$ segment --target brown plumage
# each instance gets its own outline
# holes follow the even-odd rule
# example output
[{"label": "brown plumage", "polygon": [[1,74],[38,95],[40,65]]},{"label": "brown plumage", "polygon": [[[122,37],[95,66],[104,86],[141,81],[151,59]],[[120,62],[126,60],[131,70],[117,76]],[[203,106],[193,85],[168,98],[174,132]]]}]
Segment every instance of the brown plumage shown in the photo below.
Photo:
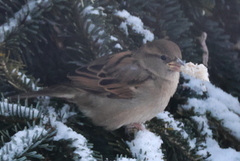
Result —
[{"label": "brown plumage", "polygon": [[144,122],[152,118],[158,113],[163,111],[167,105],[171,96],[175,93],[179,79],[179,72],[182,64],[181,60],[181,52],[178,46],[174,43],[170,41],[161,39],[146,44],[136,51],[128,51],[110,55],[106,55],[91,62],[87,65],[76,70],[68,75],[68,78],[72,81],[69,84],[46,88],[40,91],[21,94],[20,97],[34,97],[44,95],[54,97],[65,98],[70,102],[75,103],[82,112],[91,119],[96,125],[103,126],[109,130],[113,130],[125,125]]}]

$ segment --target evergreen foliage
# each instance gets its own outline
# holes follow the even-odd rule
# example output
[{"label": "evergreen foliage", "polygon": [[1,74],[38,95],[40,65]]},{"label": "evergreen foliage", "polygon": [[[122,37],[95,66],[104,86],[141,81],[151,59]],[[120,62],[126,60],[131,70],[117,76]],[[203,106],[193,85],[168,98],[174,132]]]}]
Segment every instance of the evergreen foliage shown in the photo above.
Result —
[{"label": "evergreen foliage", "polygon": [[[202,49],[198,39],[202,32],[206,32],[208,36],[206,43],[209,51],[209,61],[208,66],[211,82],[235,96],[240,97],[240,64],[239,55],[240,49],[237,45],[240,41],[239,32],[240,1],[236,0],[229,1],[225,0],[220,1],[210,0],[147,0],[97,0],[93,1],[87,0],[0,0],[0,92],[5,96],[27,91],[38,90],[40,86],[44,87],[68,81],[66,74],[96,58],[105,55],[138,48],[145,42],[152,40],[144,33],[151,33],[155,39],[162,38],[170,39],[178,44],[182,51],[184,60],[202,64]],[[135,137],[126,134],[123,128],[110,132],[94,125],[78,111],[67,108],[66,104],[76,109],[76,106],[59,99],[34,99],[12,103],[7,103],[11,100],[2,98],[0,102],[0,160],[6,161],[11,160],[54,160],[58,161],[65,160],[116,160],[122,161],[127,158],[135,158],[139,160],[137,156],[133,156],[127,143]],[[199,151],[206,149],[206,144],[209,134],[202,133],[205,127],[212,132],[213,139],[217,141],[221,148],[232,148],[239,152],[240,140],[231,133],[231,129],[226,128],[219,119],[209,111],[200,115],[193,106],[190,110],[185,108],[189,98],[207,100],[210,95],[206,92],[200,93],[184,85],[190,80],[182,77],[177,91],[166,109],[171,113],[170,117],[180,130],[174,129],[172,123],[160,118],[155,118],[146,123],[147,128],[163,140],[161,148],[165,160],[171,161],[204,160],[210,157],[209,153],[200,155]],[[138,21],[137,27],[141,28],[144,32],[140,32],[134,24],[129,23],[128,18],[117,14],[123,12]],[[62,137],[61,128],[66,130],[68,136]],[[199,118],[209,120],[206,122],[197,122]],[[234,114],[239,115],[235,112],[230,110]],[[19,151],[14,150],[19,147]]]}]

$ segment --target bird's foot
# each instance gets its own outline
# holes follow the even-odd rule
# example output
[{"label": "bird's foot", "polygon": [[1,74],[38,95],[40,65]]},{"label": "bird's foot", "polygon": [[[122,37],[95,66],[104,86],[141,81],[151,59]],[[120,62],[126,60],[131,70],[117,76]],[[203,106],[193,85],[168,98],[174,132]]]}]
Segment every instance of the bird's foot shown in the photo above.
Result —
[{"label": "bird's foot", "polygon": [[125,127],[125,132],[128,134],[134,134],[139,131],[141,130],[145,130],[146,128],[144,127],[146,126],[141,123],[132,123],[128,125]]}]

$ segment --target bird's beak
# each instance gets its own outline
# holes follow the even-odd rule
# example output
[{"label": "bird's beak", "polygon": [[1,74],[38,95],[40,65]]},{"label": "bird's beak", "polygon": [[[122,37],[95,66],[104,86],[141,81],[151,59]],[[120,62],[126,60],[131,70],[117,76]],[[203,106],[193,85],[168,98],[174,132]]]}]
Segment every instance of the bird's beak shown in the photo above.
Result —
[{"label": "bird's beak", "polygon": [[176,60],[168,63],[168,65],[170,69],[171,70],[179,72],[181,71],[181,66],[185,65],[185,64],[181,59],[177,58]]}]

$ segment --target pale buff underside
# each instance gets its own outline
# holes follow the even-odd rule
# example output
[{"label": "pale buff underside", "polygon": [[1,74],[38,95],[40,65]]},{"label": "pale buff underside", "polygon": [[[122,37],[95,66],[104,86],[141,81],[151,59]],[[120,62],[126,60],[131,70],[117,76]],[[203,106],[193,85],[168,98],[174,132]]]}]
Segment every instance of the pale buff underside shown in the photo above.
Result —
[{"label": "pale buff underside", "polygon": [[[94,95],[85,93],[85,92],[75,97],[75,104],[83,104],[79,108],[85,115],[92,119],[92,120],[96,125],[103,126],[109,130],[113,130],[118,128],[124,125],[127,125],[133,123],[141,123],[151,119],[164,110],[168,103],[170,98],[174,93],[177,87],[178,82],[179,78],[179,73],[176,72],[172,75],[177,79],[171,79],[172,81],[167,80],[163,81],[156,81],[150,80],[146,82],[146,86],[141,86],[143,88],[135,89],[136,93],[135,98],[131,99],[115,99],[104,97],[103,96],[100,100],[98,95]],[[167,95],[165,91],[169,91]],[[76,102],[78,99],[79,103]]]}]

